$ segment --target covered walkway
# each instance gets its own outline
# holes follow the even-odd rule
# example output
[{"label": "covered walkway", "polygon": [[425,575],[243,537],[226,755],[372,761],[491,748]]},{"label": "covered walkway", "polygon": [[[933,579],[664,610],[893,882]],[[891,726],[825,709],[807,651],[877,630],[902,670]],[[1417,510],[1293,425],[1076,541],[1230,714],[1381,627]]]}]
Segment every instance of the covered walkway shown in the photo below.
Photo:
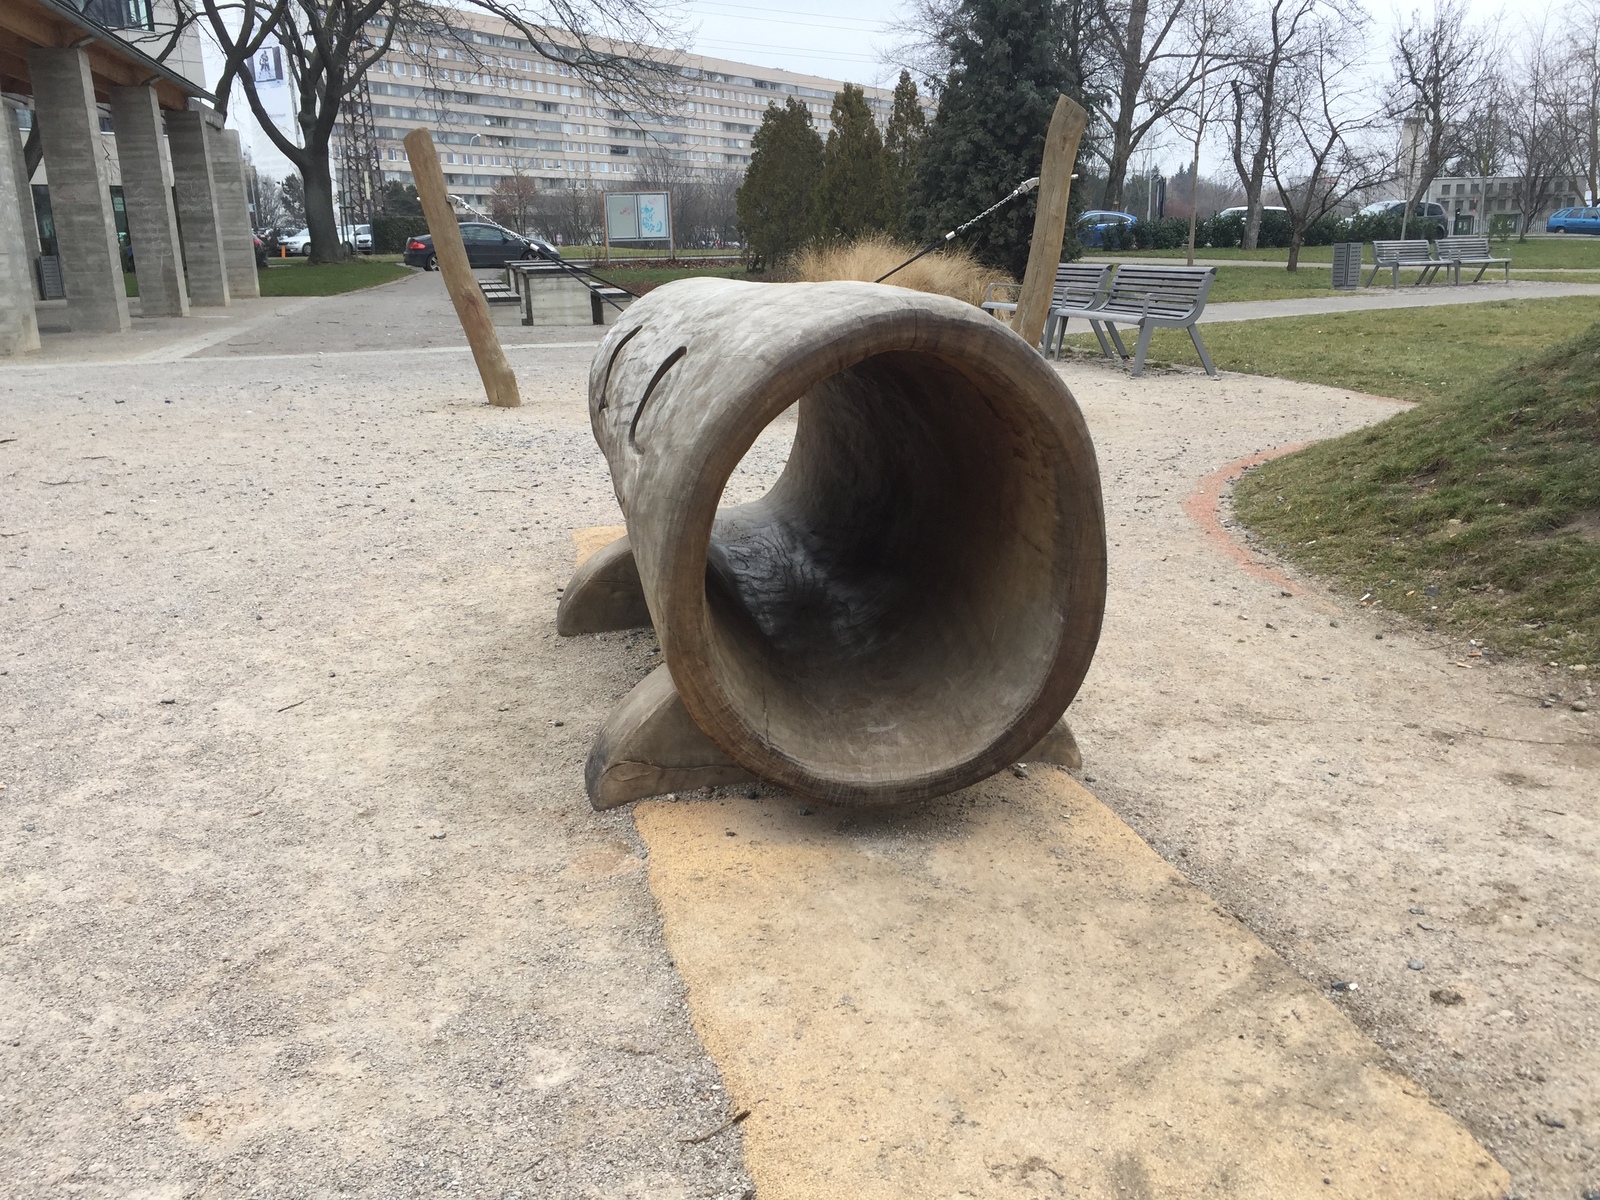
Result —
[{"label": "covered walkway", "polygon": [[[237,134],[226,130],[202,87],[79,10],[84,0],[6,0],[0,7],[0,88],[6,107],[0,118],[0,357],[26,354],[41,347],[36,302],[64,297],[73,334],[127,334],[131,321],[110,173],[113,161],[120,170],[127,240],[138,285],[141,317],[187,317],[192,306],[228,306],[235,298],[259,295],[244,171]],[[48,221],[39,219],[33,188],[41,163],[49,175]],[[120,7],[101,5],[91,10],[102,19]]]}]

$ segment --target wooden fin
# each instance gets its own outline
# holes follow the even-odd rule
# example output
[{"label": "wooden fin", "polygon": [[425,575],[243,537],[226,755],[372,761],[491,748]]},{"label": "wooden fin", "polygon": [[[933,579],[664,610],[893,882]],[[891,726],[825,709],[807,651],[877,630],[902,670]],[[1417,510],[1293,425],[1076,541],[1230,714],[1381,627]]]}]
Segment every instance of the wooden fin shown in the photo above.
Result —
[{"label": "wooden fin", "polygon": [[665,793],[754,781],[754,777],[729,759],[694,723],[682,705],[668,668],[664,664],[648,674],[612,711],[594,742],[585,771],[586,789],[595,810],[614,808],[634,800]]},{"label": "wooden fin", "polygon": [[557,614],[557,633],[563,636],[574,636],[652,626],[652,622],[628,537],[624,535],[588,557],[575,571],[565,589]]},{"label": "wooden fin", "polygon": [[1069,768],[1081,768],[1083,760],[1074,736],[1063,715],[1046,735],[1021,761],[1026,762],[1045,762]]}]

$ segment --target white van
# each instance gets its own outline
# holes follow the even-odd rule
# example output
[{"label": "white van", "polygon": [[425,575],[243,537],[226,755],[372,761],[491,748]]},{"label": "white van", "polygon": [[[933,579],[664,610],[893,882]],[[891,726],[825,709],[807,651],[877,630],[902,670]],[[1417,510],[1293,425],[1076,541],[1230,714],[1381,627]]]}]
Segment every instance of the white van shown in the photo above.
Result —
[{"label": "white van", "polygon": [[[369,224],[342,227],[341,234],[346,250],[351,253],[371,253],[373,248],[372,232]],[[304,228],[296,233],[280,240],[280,244],[285,247],[288,254],[294,256],[310,256],[310,232]]]}]

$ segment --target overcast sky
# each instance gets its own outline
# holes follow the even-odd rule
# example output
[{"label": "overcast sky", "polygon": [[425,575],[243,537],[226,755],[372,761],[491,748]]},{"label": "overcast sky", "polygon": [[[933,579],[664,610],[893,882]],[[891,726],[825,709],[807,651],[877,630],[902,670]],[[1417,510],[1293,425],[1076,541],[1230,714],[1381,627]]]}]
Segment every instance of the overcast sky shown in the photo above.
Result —
[{"label": "overcast sky", "polygon": [[[865,84],[892,85],[896,72],[881,65],[881,51],[895,39],[885,31],[903,5],[900,0],[777,0],[776,6],[733,0],[681,0],[663,5],[666,11],[676,13],[692,42],[691,48],[700,53]],[[1431,8],[1431,0],[1365,0],[1373,19],[1372,40],[1375,51],[1380,51],[1399,15],[1415,8]],[[1502,0],[1470,0],[1470,8],[1479,19],[1491,18],[1506,7]],[[1539,0],[1512,9],[1518,17],[1532,15],[1545,6]]]},{"label": "overcast sky", "polygon": [[707,55],[864,84],[889,85],[894,81],[889,69],[880,64],[878,50],[893,40],[884,32],[899,6],[898,0],[779,0],[775,6],[731,0],[683,0],[667,9],[676,13],[690,39],[692,50]]}]

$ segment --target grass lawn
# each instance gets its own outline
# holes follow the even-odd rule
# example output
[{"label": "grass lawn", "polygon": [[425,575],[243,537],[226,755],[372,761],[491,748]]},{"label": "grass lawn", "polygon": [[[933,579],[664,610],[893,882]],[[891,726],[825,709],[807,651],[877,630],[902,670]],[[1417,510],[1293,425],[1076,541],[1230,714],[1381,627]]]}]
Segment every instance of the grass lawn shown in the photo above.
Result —
[{"label": "grass lawn", "polygon": [[[1495,652],[1529,655],[1564,665],[1600,663],[1600,324],[1593,324],[1573,338],[1501,369],[1461,375],[1460,385],[1374,427],[1277,459],[1247,473],[1235,490],[1235,512],[1275,550],[1346,589],[1460,638],[1475,638]],[[1465,365],[1469,360],[1452,351],[1447,362]]]},{"label": "grass lawn", "polygon": [[[262,297],[282,297],[332,295],[374,286],[403,277],[410,270],[401,265],[399,256],[365,256],[348,263],[311,266],[305,258],[269,259],[268,269],[258,272]],[[139,295],[136,274],[124,273],[126,294],[130,297]]]},{"label": "grass lawn", "polygon": [[[1491,242],[1491,248],[1495,256],[1512,258],[1514,272],[1518,268],[1544,269],[1561,268],[1600,269],[1600,236],[1570,235],[1565,237],[1536,238],[1525,242]],[[1286,263],[1288,251],[1284,248],[1245,251],[1241,249],[1203,248],[1196,249],[1196,258],[1214,260],[1242,260]],[[1116,252],[1108,257],[1131,258],[1182,259],[1186,257],[1186,249]],[[1328,264],[1332,262],[1332,246],[1316,246],[1302,248],[1301,262]],[[1371,266],[1371,252],[1369,247],[1366,254],[1369,274]],[[1086,254],[1095,255],[1097,251],[1089,250]]]},{"label": "grass lawn", "polygon": [[400,263],[398,256],[363,256],[346,263],[312,265],[304,258],[270,259],[268,269],[259,273],[262,297],[316,296],[337,294],[374,286],[404,277],[411,271]]},{"label": "grass lawn", "polygon": [[1333,294],[1330,273],[1321,269],[1294,273],[1239,266],[1218,268],[1217,278],[1208,299],[1208,303],[1263,300]]},{"label": "grass lawn", "polygon": [[[1589,296],[1536,300],[1512,300],[1426,308],[1367,311],[1208,324],[1200,330],[1218,369],[1302,380],[1413,401],[1458,395],[1470,384],[1494,374],[1521,355],[1537,352],[1579,333],[1594,323],[1600,300]],[[1198,358],[1185,331],[1158,330],[1152,341],[1150,360],[1198,365]],[[1073,334],[1069,343],[1080,349],[1098,349],[1091,334]],[[1124,329],[1124,340],[1132,350],[1130,330]]]},{"label": "grass lawn", "polygon": [[716,277],[742,279],[747,277],[743,267],[665,268],[638,268],[623,266],[615,262],[610,264],[596,263],[593,268],[598,275],[623,287],[641,294],[667,283],[686,278],[701,277]]}]

